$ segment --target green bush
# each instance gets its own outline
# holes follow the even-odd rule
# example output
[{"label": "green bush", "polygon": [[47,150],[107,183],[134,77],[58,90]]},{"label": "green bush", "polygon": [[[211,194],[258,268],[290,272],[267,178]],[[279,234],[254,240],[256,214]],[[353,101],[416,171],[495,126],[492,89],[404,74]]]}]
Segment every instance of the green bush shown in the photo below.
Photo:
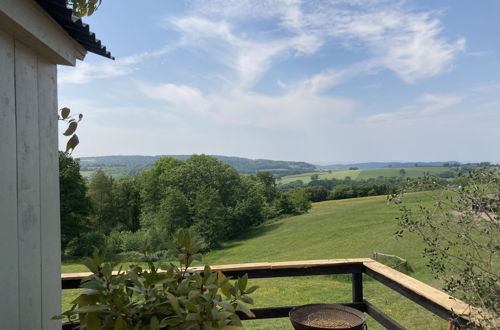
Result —
[{"label": "green bush", "polygon": [[122,244],[123,251],[135,251],[139,252],[143,251],[145,247],[147,244],[147,240],[145,231],[140,230],[134,233],[128,231],[126,232],[121,232],[123,241]]},{"label": "green bush", "polygon": [[110,255],[116,255],[125,251],[123,248],[123,240],[124,242],[123,233],[121,232],[114,231],[110,233],[110,234],[106,239],[106,250],[109,256]]},{"label": "green bush", "polygon": [[70,241],[64,253],[67,256],[73,256],[77,257],[86,256],[90,256],[95,248],[96,248],[102,251],[106,251],[106,238],[103,234],[96,232],[89,232],[81,235],[81,236]]},{"label": "green bush", "polygon": [[170,257],[179,261],[179,267],[169,263],[148,261],[148,270],[132,264],[129,271],[120,271],[114,276],[112,272],[115,265],[105,262],[96,250],[92,258],[87,259],[85,264],[93,274],[82,280],[82,292],[74,301],[71,309],[53,318],[60,319],[67,318],[71,322],[79,321],[78,329],[141,329],[224,329],[242,329],[242,324],[236,312],[240,311],[251,317],[255,317],[246,304],[253,304],[253,299],[248,295],[257,290],[256,286],[247,288],[248,274],[232,282],[221,272],[213,272],[207,264],[202,272],[193,271],[188,268],[195,259],[201,261],[202,255],[198,252],[202,244],[187,230],[181,230],[175,245],[170,248]]}]

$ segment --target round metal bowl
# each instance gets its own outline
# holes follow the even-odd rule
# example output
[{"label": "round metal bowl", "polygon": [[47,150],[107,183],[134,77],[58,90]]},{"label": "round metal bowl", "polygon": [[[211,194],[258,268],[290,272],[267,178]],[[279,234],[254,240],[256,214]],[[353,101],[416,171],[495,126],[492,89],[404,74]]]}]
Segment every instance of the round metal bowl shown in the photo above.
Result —
[{"label": "round metal bowl", "polygon": [[366,319],[363,313],[353,308],[335,304],[309,304],[293,308],[289,314],[290,320],[295,330],[329,329],[339,329],[360,330],[365,329],[365,325]]}]

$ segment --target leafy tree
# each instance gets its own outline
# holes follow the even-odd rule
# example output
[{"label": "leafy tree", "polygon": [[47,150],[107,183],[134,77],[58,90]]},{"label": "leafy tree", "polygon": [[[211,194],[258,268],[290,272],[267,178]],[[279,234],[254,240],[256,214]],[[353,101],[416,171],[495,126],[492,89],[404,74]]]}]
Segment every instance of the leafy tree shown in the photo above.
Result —
[{"label": "leafy tree", "polygon": [[87,189],[83,178],[80,173],[80,169],[79,162],[64,152],[59,152],[59,180],[61,201],[60,205],[61,225],[61,248],[63,252],[72,240],[78,239],[82,232],[85,232],[87,228],[87,218],[91,209],[90,201],[86,195]]},{"label": "leafy tree", "polygon": [[293,214],[301,214],[307,212],[311,208],[310,195],[306,188],[297,188],[283,193],[281,195],[276,201],[276,207],[280,215]]},{"label": "leafy tree", "polygon": [[330,194],[329,199],[343,199],[356,197],[355,193],[351,185],[341,184],[339,185],[338,185],[332,190]]},{"label": "leafy tree", "polygon": [[127,230],[135,233],[140,227],[140,215],[141,211],[140,206],[141,206],[140,193],[137,181],[135,178],[125,177],[113,182],[112,189],[112,200],[114,213],[113,216],[120,230]]},{"label": "leafy tree", "polygon": [[312,181],[317,180],[318,180],[319,176],[318,174],[314,174],[310,176],[310,178]]},{"label": "leafy tree", "polygon": [[151,169],[144,172],[139,179],[141,183],[141,195],[143,202],[144,225],[151,231],[153,227],[159,229],[165,239],[173,235],[178,229],[192,227],[202,237],[209,248],[214,247],[222,240],[234,237],[246,229],[262,221],[264,204],[267,198],[272,198],[274,191],[274,178],[264,174],[256,177],[245,177],[241,175],[232,167],[212,157],[204,155],[193,155],[184,162],[173,158],[163,158],[156,162]]},{"label": "leafy tree", "polygon": [[290,196],[292,202],[294,206],[295,212],[296,214],[300,214],[305,213],[311,208],[310,196],[308,190],[305,188],[298,188],[291,191],[287,192]]},{"label": "leafy tree", "polygon": [[[483,319],[477,326],[488,328],[494,328],[492,321],[500,319],[500,271],[498,261],[500,250],[500,168],[484,168],[475,170],[461,177],[461,185],[444,184],[432,177],[427,177],[415,182],[405,190],[391,196],[390,200],[398,206],[401,213],[397,219],[401,228],[397,233],[398,238],[407,232],[414,233],[421,238],[426,245],[424,254],[428,261],[428,265],[436,277],[444,281],[444,290],[477,308],[466,311],[454,311],[459,314],[464,313],[468,316],[474,316],[474,320]],[[430,205],[422,203],[412,204],[405,196],[405,192],[426,189],[440,190],[432,192],[434,203]]]},{"label": "leafy tree", "polygon": [[113,198],[113,179],[105,175],[101,169],[98,169],[93,175],[89,184],[88,191],[88,195],[92,204],[92,214],[91,221],[96,231],[107,235],[117,224]]},{"label": "leafy tree", "polygon": [[313,186],[307,188],[312,202],[318,202],[326,200],[328,195],[328,191],[325,187],[321,186]]},{"label": "leafy tree", "polygon": [[406,175],[406,173],[405,169],[400,169],[399,174],[400,172],[401,177],[402,176]]},{"label": "leafy tree", "polygon": [[265,200],[269,203],[273,201],[277,196],[276,183],[276,181],[271,172],[265,171],[264,172],[260,172],[256,174],[256,177],[263,186],[263,193]]}]

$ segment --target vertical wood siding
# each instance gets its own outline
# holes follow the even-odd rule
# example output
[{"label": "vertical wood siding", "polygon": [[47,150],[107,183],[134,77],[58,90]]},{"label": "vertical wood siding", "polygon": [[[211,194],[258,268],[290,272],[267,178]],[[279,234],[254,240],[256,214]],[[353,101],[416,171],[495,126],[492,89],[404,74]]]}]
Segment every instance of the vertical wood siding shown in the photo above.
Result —
[{"label": "vertical wood siding", "polygon": [[38,57],[38,94],[39,116],[39,137],[40,155],[40,178],[41,200],[41,236],[42,296],[44,300],[58,302],[50,304],[42,304],[42,329],[55,329],[59,325],[60,330],[60,322],[51,320],[52,316],[60,314],[61,288],[60,274],[61,272],[60,220],[59,187],[58,137],[57,132],[58,128],[57,103],[57,75],[56,66],[50,63],[42,57]]},{"label": "vertical wood siding", "polygon": [[3,254],[0,266],[0,329],[60,329],[60,322],[51,320],[52,316],[60,313],[61,292],[60,275],[60,238],[57,112],[57,100],[56,65],[49,60],[39,56],[27,47],[0,30],[0,209],[0,250]]},{"label": "vertical wood siding", "polygon": [[14,41],[12,37],[0,30],[0,159],[0,250],[2,254],[2,260],[0,267],[1,282],[0,287],[0,325],[6,329],[19,329],[19,285],[18,278],[19,274],[18,263],[17,190],[17,178],[16,161],[17,157],[16,144],[15,92],[14,85],[15,78],[14,69]]},{"label": "vertical wood siding", "polygon": [[38,97],[37,70],[37,55],[21,43],[15,42],[15,73],[16,107],[17,148],[18,232],[19,262],[20,271],[19,276],[19,286],[20,308],[27,317],[21,317],[20,323],[21,329],[37,329],[41,324],[41,308],[42,304],[41,289],[41,257],[40,252],[41,248],[40,239],[41,234],[40,213],[40,180],[39,169],[40,165],[39,156]]}]

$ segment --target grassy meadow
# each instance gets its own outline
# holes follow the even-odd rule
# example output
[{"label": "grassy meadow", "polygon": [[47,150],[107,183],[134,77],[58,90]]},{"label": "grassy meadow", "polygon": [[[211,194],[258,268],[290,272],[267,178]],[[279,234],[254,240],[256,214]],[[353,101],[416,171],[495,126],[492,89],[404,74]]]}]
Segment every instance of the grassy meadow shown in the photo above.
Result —
[{"label": "grassy meadow", "polygon": [[358,170],[325,171],[304,173],[295,175],[285,176],[278,180],[277,182],[283,184],[289,183],[293,181],[300,180],[305,184],[309,183],[311,180],[311,175],[316,174],[318,175],[318,179],[344,179],[348,176],[353,180],[357,180],[374,178],[378,178],[379,176],[388,177],[397,177],[401,176],[400,171],[402,168],[406,171],[405,177],[414,178],[423,176],[424,173],[428,173],[432,175],[437,175],[446,171],[449,171],[455,169],[452,167],[432,167],[417,167],[395,168],[360,169]]},{"label": "grassy meadow", "polygon": [[[377,196],[315,203],[309,213],[303,215],[285,218],[261,226],[249,232],[243,237],[227,243],[220,249],[213,251],[206,255],[205,260],[210,265],[253,262],[371,257],[374,251],[397,255],[408,260],[412,269],[410,275],[431,285],[439,287],[439,283],[429,274],[422,256],[423,245],[414,237],[410,236],[397,240],[393,234],[397,229],[395,218],[397,211],[394,206],[388,205],[385,196]],[[261,286],[253,295],[257,307],[296,305],[317,302],[349,302],[351,298],[351,285],[347,275],[286,278],[251,280],[251,284]],[[446,323],[429,312],[375,281],[365,277],[365,298],[409,329],[446,329]],[[249,329],[292,329],[288,319],[246,321],[245,326]],[[62,266],[62,272],[73,272],[86,271],[83,265],[67,263]],[[63,295],[63,308],[68,308],[77,290],[64,290]],[[413,203],[419,200],[431,201],[427,193],[419,193],[408,196]],[[384,329],[373,321],[369,320],[369,329]]]}]

